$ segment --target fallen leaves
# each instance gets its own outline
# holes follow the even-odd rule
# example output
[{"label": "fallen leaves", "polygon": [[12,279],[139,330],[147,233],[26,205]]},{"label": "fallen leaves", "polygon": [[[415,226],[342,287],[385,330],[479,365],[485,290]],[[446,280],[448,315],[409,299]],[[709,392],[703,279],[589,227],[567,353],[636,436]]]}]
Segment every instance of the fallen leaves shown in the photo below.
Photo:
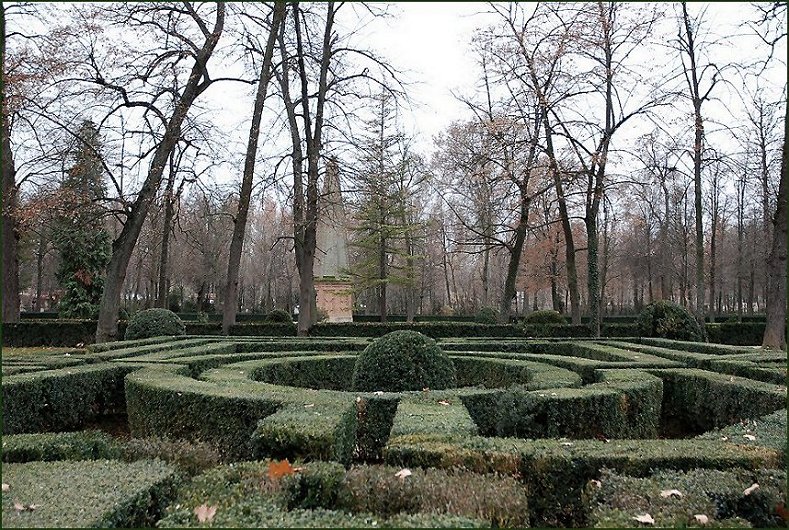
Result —
[{"label": "fallen leaves", "polygon": [[439,399],[438,404],[445,406],[447,406],[451,405],[451,403],[445,400],[440,400]]},{"label": "fallen leaves", "polygon": [[287,459],[280,461],[271,461],[268,466],[268,473],[269,477],[273,480],[277,480],[281,477],[294,474],[296,470],[290,463]]},{"label": "fallen leaves", "polygon": [[744,434],[743,437],[748,440],[750,441],[754,441],[756,440],[756,436],[749,434]]},{"label": "fallen leaves", "polygon": [[679,490],[673,489],[669,489],[671,490],[665,490],[661,491],[660,496],[663,498],[675,497],[680,498],[684,495]]},{"label": "fallen leaves", "polygon": [[17,501],[13,501],[13,506],[14,510],[18,513],[26,511],[34,511],[40,506],[36,504],[31,504],[25,505]]},{"label": "fallen leaves", "polygon": [[406,467],[395,473],[395,476],[401,479],[405,479],[407,477],[412,475],[412,472],[408,469]]},{"label": "fallen leaves", "polygon": [[709,517],[703,514],[695,514],[694,517],[695,521],[703,525],[707,524],[709,521]]},{"label": "fallen leaves", "polygon": [[196,514],[199,523],[209,522],[213,519],[215,515],[217,510],[217,506],[209,506],[205,503],[194,509],[195,516]]},{"label": "fallen leaves", "polygon": [[594,479],[590,481],[591,484],[597,488],[602,488],[602,484],[601,481]]},{"label": "fallen leaves", "polygon": [[5,483],[2,483],[2,492],[8,492],[10,489],[10,485]]},{"label": "fallen leaves", "polygon": [[647,514],[638,515],[631,518],[639,523],[653,525],[655,522],[651,515],[647,513]]},{"label": "fallen leaves", "polygon": [[754,492],[755,491],[760,487],[758,483],[754,483],[743,491],[743,495],[747,496]]}]

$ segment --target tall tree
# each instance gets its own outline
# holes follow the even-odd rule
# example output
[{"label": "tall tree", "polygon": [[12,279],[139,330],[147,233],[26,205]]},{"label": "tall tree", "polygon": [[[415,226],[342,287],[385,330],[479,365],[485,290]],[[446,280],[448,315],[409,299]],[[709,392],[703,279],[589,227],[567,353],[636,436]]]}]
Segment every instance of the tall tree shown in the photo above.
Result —
[{"label": "tall tree", "polygon": [[[120,297],[129,262],[147,214],[159,188],[163,174],[172,151],[181,136],[181,128],[193,103],[212,83],[207,64],[214,52],[224,29],[225,15],[225,3],[217,3],[213,11],[214,19],[213,27],[209,28],[205,18],[191,2],[183,2],[182,6],[162,4],[145,4],[129,6],[129,12],[125,15],[130,27],[146,28],[152,26],[161,29],[169,38],[181,43],[183,47],[179,52],[193,61],[187,80],[180,92],[176,92],[171,113],[167,116],[150,100],[130,100],[128,87],[105,78],[94,59],[95,75],[92,82],[118,95],[120,99],[119,106],[129,108],[140,107],[158,117],[163,129],[154,149],[148,173],[136,198],[128,210],[123,228],[112,244],[112,253],[107,268],[107,279],[103,293],[98,319],[96,342],[104,342],[116,339],[118,328],[117,316],[120,306]],[[156,57],[149,66],[149,72],[138,70],[128,82],[147,80],[153,70],[161,66],[163,60],[180,57],[172,50],[165,50],[160,57]],[[203,41],[201,45],[196,44],[182,28],[187,23],[195,24]],[[166,25],[159,25],[163,19]]]},{"label": "tall tree", "polygon": [[239,273],[252,189],[262,115],[271,76],[273,55],[279,29],[286,12],[285,2],[275,2],[267,39],[263,53],[247,145],[244,168],[238,203],[238,211],[235,217],[228,262],[222,329],[224,334],[228,333],[231,325],[235,324],[237,308]]},{"label": "tall tree", "polygon": [[102,144],[96,125],[86,120],[78,132],[79,141],[73,153],[73,164],[63,181],[59,192],[62,197],[62,209],[55,221],[53,229],[53,239],[60,258],[60,263],[56,276],[64,292],[59,304],[60,317],[90,319],[96,317],[104,285],[104,272],[109,256],[109,235],[103,225],[103,213],[97,202],[106,196],[103,180]]}]

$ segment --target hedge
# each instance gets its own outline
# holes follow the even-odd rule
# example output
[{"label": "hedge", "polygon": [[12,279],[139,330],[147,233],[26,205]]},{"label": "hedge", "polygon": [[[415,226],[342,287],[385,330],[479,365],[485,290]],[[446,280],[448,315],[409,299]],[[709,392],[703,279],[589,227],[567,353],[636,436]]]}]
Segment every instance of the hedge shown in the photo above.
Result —
[{"label": "hedge", "polygon": [[717,440],[613,440],[609,442],[594,440],[527,440],[475,437],[456,439],[434,435],[411,435],[391,438],[384,450],[385,463],[396,466],[453,468],[461,467],[478,472],[495,472],[519,475],[530,492],[539,492],[530,496],[531,526],[586,526],[585,513],[582,507],[581,492],[589,480],[599,478],[602,469],[608,468],[636,476],[648,476],[654,469],[687,470],[698,468],[726,470],[737,466],[746,469],[775,468],[779,465],[779,457],[773,449],[740,446]]},{"label": "hedge", "polygon": [[[588,326],[567,324],[527,326],[478,324],[470,322],[425,321],[410,324],[402,322],[376,323],[320,323],[311,328],[310,335],[317,337],[378,337],[393,331],[405,329],[417,331],[436,339],[454,337],[519,338],[524,337],[563,337],[582,338],[592,336]],[[3,325],[3,345],[19,347],[34,346],[74,346],[79,343],[90,344],[95,341],[96,321],[84,320],[62,320],[29,319]],[[739,323],[725,322],[721,324],[706,324],[710,341],[736,345],[761,345],[764,324],[747,322]],[[296,337],[296,325],[265,322],[242,323],[231,326],[229,335],[237,336]],[[603,337],[638,337],[635,324],[613,323],[601,327]],[[203,323],[186,321],[186,335],[221,335],[221,324],[217,322]],[[126,321],[119,321],[119,335],[124,336]]]},{"label": "hedge", "polygon": [[[2,527],[139,527],[152,525],[158,518],[163,508],[174,496],[178,477],[173,468],[158,461],[142,461],[131,463],[102,460],[90,461],[78,461],[11,463],[3,465],[3,481],[10,489],[2,495]],[[26,506],[35,505],[35,509],[15,510],[14,502]]]},{"label": "hedge", "polygon": [[716,430],[709,431],[698,436],[699,439],[716,440],[722,440],[737,444],[770,448],[777,451],[780,457],[782,468],[787,466],[786,452],[787,444],[787,409],[782,409],[770,414],[748,420]]},{"label": "hedge", "polygon": [[81,460],[116,459],[121,457],[121,448],[119,443],[107,433],[96,431],[80,431],[76,432],[21,434],[3,436],[2,446],[2,463],[21,463],[35,461]]},{"label": "hedge", "polygon": [[[634,516],[644,514],[651,514],[656,527],[693,527],[712,526],[735,527],[752,526],[757,528],[786,527],[786,522],[779,511],[786,503],[786,472],[777,470],[744,471],[693,470],[687,472],[665,471],[643,478],[628,477],[605,469],[601,474],[599,481],[586,487],[588,521],[590,526],[608,528],[631,528],[636,524]],[[709,521],[702,523],[696,519],[696,515],[705,515]],[[755,483],[760,486],[754,492],[744,493]],[[679,494],[664,494],[674,491]]]},{"label": "hedge", "polygon": [[[528,520],[528,502],[526,492],[520,484],[510,478],[477,475],[465,472],[437,470],[413,470],[411,475],[403,479],[395,475],[400,468],[380,466],[358,466],[346,471],[341,465],[321,462],[294,464],[300,470],[276,480],[268,474],[269,461],[237,463],[231,466],[221,466],[195,478],[191,483],[181,488],[175,501],[167,508],[166,517],[159,522],[159,526],[274,527],[456,527],[525,526]],[[216,514],[210,522],[199,525],[193,510],[203,504],[216,507]]]},{"label": "hedge", "polygon": [[139,367],[139,365],[102,364],[96,365],[78,366],[40,372],[15,375],[3,378],[3,434],[34,432],[74,430],[80,428],[87,422],[101,415],[123,413],[125,409],[123,376]]},{"label": "hedge", "polygon": [[746,379],[695,369],[651,369],[647,370],[663,379],[663,408],[664,418],[670,418],[680,423],[689,431],[702,432],[736,423],[744,419],[758,417],[786,407],[786,387],[758,382]]}]

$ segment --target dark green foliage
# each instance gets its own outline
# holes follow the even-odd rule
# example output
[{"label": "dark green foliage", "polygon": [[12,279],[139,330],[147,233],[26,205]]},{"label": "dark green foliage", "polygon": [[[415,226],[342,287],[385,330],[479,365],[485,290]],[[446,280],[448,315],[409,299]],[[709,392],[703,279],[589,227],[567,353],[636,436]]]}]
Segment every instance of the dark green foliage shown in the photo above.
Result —
[{"label": "dark green foliage", "polygon": [[751,346],[752,345],[761,345],[765,329],[765,322],[725,322],[718,324],[706,324],[707,337],[710,342],[733,345]]},{"label": "dark green foliage", "polygon": [[523,527],[528,525],[528,505],[526,491],[515,479],[491,475],[480,475],[456,470],[450,471],[430,469],[413,469],[410,476],[402,478],[395,475],[401,468],[385,466],[358,466],[348,471],[341,489],[338,504],[342,509],[353,512],[367,512],[386,517],[392,517],[398,514],[421,512],[463,516],[487,521],[494,527]]},{"label": "dark green foliage", "polygon": [[131,340],[148,338],[160,336],[185,335],[185,325],[177,315],[170,310],[159,308],[153,308],[135,313],[129,320],[125,334],[125,340]]},{"label": "dark green foliage", "polygon": [[661,300],[648,305],[641,312],[638,319],[639,335],[647,337],[659,337],[671,339],[691,341],[698,341],[702,339],[702,331],[698,323],[690,312],[678,304],[665,300]]},{"label": "dark green foliage", "polygon": [[201,442],[153,437],[149,438],[133,438],[126,441],[122,444],[122,459],[129,461],[158,458],[170,464],[187,475],[192,476],[218,465],[221,459],[220,453],[216,448],[209,444]]},{"label": "dark green foliage", "polygon": [[387,395],[379,396],[375,395],[362,397],[356,404],[356,419],[357,423],[356,442],[353,455],[355,461],[370,462],[379,462],[382,458],[382,451],[389,437],[391,431],[399,401],[399,395]]},{"label": "dark green foliage", "polygon": [[263,365],[252,373],[251,377],[255,380],[274,384],[316,389],[339,390],[350,390],[350,382],[348,374],[353,372],[355,364],[357,360],[356,356],[322,356],[314,359],[306,358],[285,358]]},{"label": "dark green foliage", "polygon": [[[116,461],[97,460],[93,461],[29,462],[3,465],[3,482],[9,485],[9,492],[2,495],[2,524],[3,528],[16,527],[140,527],[152,525],[159,517],[162,510],[174,496],[177,482],[177,474],[171,467],[158,461],[142,461],[131,463],[124,463]],[[12,507],[15,501],[27,506],[31,504],[37,505],[34,510],[17,511]]]},{"label": "dark green foliage", "polygon": [[564,316],[562,316],[559,312],[552,310],[541,310],[539,311],[534,311],[525,316],[521,322],[525,325],[559,324],[566,324],[567,322]]},{"label": "dark green foliage", "polygon": [[81,427],[87,422],[101,415],[124,412],[124,376],[137,368],[132,365],[103,364],[70,367],[38,373],[28,373],[5,377],[3,381],[3,434],[73,430]]},{"label": "dark green foliage", "polygon": [[786,407],[786,392],[785,387],[758,382],[752,380],[695,369],[666,369],[662,370],[648,370],[664,380],[663,414],[680,422],[691,432],[702,432],[736,423],[743,419],[759,417],[777,410]]},{"label": "dark green foliage", "polygon": [[[31,320],[14,323],[2,323],[2,336],[3,346],[23,347],[34,346],[64,346],[73,347],[79,344],[89,344],[94,342],[97,324],[95,320]],[[124,331],[124,324],[119,323],[119,334]]]},{"label": "dark green foliage", "polygon": [[396,392],[406,390],[420,390],[424,388],[439,389],[454,387],[456,383],[455,368],[451,360],[438,346],[435,341],[417,332],[409,331],[399,331],[388,334],[369,345],[358,357],[353,374],[353,388],[358,391],[387,391]]},{"label": "dark green foliage", "polygon": [[293,318],[288,312],[281,309],[275,309],[266,315],[265,320],[269,322],[276,323],[293,323]]},{"label": "dark green foliage", "polygon": [[[742,526],[749,523],[757,528],[784,527],[786,522],[777,511],[778,505],[786,505],[786,472],[777,470],[765,470],[749,471],[738,469],[733,471],[695,470],[686,472],[666,471],[644,478],[624,476],[608,470],[603,471],[599,480],[599,486],[590,483],[585,490],[589,524],[598,527],[633,527],[635,523],[633,515],[648,513],[654,518],[656,527],[714,526]],[[706,515],[709,519],[708,524],[701,524],[695,518],[696,513]],[[676,490],[682,494],[663,497],[660,492]],[[758,484],[759,488],[748,494],[743,493],[753,484]]]},{"label": "dark green foliage", "polygon": [[498,324],[499,313],[497,309],[490,307],[483,307],[475,314],[474,320],[476,323],[485,324]]},{"label": "dark green foliage", "polygon": [[786,458],[787,436],[787,409],[781,409],[771,414],[752,419],[742,421],[736,424],[725,427],[719,430],[709,431],[699,436],[700,439],[717,440],[726,440],[736,444],[764,447],[777,450],[781,458],[781,464],[785,468],[787,464]]},{"label": "dark green foliage", "polygon": [[[444,527],[454,528],[490,526],[484,520],[455,515],[459,510],[449,506],[427,513],[394,514],[391,518],[385,518],[378,514],[366,512],[352,513],[342,509],[339,497],[350,498],[345,492],[354,481],[346,480],[346,473],[342,466],[318,462],[295,465],[301,469],[298,473],[273,480],[268,473],[269,461],[236,463],[231,466],[220,466],[196,477],[179,490],[177,498],[167,507],[166,517],[157,524],[161,527],[219,527],[254,528],[325,527],[377,528]],[[503,481],[487,478],[479,490],[490,494],[479,500],[469,499],[462,502],[463,506],[480,505],[494,510],[500,506],[516,506],[525,500],[525,495],[511,501],[493,497]],[[209,522],[199,524],[193,510],[203,504],[217,507],[215,517]],[[387,475],[396,471],[385,468],[370,468]],[[437,479],[433,481],[436,489],[442,488],[442,482]],[[476,484],[474,475],[463,484]],[[388,493],[382,489],[377,495],[384,496]],[[425,496],[433,492],[425,490]]]},{"label": "dark green foliage", "polygon": [[81,460],[116,459],[121,455],[121,445],[108,434],[100,431],[79,431],[77,432],[20,434],[4,436],[2,443],[2,462],[7,463],[21,463],[35,461]]},{"label": "dark green foliage", "polygon": [[102,217],[103,213],[97,202],[106,196],[103,184],[102,146],[98,130],[92,122],[84,121],[77,134],[79,139],[69,154],[74,164],[67,173],[59,189],[60,207],[53,220],[52,240],[60,258],[56,277],[64,292],[58,306],[59,316],[65,318],[96,318],[103,289],[105,269],[110,257],[110,238],[103,226]]}]

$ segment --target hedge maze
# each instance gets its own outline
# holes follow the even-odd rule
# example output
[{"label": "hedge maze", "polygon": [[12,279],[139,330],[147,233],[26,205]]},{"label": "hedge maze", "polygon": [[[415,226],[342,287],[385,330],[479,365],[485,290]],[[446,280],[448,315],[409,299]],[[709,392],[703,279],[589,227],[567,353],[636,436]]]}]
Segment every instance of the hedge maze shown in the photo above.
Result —
[{"label": "hedge maze", "polygon": [[[355,361],[373,338],[294,338],[189,336],[157,338],[97,345],[73,352],[23,355],[3,359],[3,526],[140,526],[188,526],[339,527],[640,526],[636,518],[648,513],[656,526],[786,526],[786,353],[750,348],[650,339],[439,339],[437,343],[455,366],[457,387],[396,392],[353,391]],[[185,473],[182,463],[161,450],[154,461],[130,458],[129,441],[92,430],[96,423],[107,417],[126,418],[131,439],[187,441],[216,455],[212,465]],[[90,509],[79,510],[80,501],[57,494],[58,488],[84,490]],[[270,471],[287,458],[289,464],[280,477]]]}]

